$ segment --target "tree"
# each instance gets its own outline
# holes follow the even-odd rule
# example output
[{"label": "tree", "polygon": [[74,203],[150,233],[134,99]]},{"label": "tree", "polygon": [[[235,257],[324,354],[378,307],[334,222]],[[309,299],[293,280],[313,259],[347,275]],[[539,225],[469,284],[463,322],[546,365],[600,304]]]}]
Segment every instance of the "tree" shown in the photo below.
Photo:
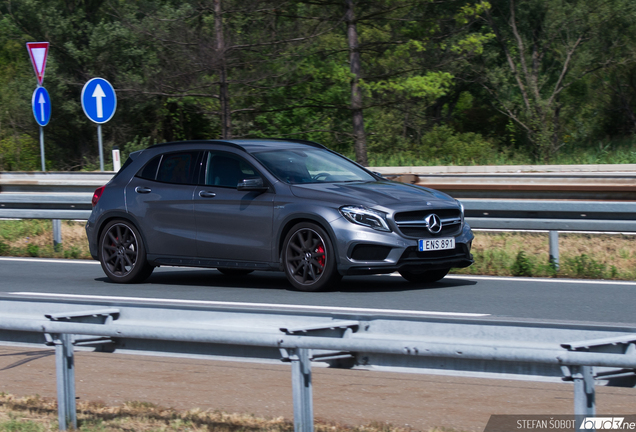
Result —
[{"label": "tree", "polygon": [[[295,70],[296,84],[281,92],[281,100],[286,100],[293,109],[285,115],[261,116],[263,123],[280,125],[279,129],[291,134],[300,134],[304,130],[306,136],[325,142],[347,154],[352,154],[360,164],[367,165],[367,148],[376,152],[389,153],[403,150],[407,141],[413,149],[422,143],[423,129],[430,127],[425,110],[451,88],[453,76],[443,70],[454,56],[466,56],[465,50],[452,50],[458,43],[469,44],[467,37],[472,37],[475,45],[480,44],[480,36],[465,35],[467,17],[474,15],[474,10],[457,4],[401,0],[386,0],[374,2],[356,2],[352,0],[297,1],[287,14],[295,20],[323,23],[324,32],[301,54],[287,52],[288,57],[298,62]],[[434,57],[444,43],[447,53],[443,56]],[[296,127],[303,122],[307,127]]]},{"label": "tree", "polygon": [[634,5],[622,0],[579,0],[575,1],[555,0],[527,0],[520,2],[513,0],[495,0],[490,3],[482,2],[484,31],[494,34],[493,42],[481,58],[481,67],[477,68],[475,78],[487,91],[499,110],[525,132],[531,151],[537,158],[546,162],[560,149],[563,143],[562,138],[568,119],[575,115],[576,103],[564,103],[570,96],[567,92],[594,73],[614,65],[619,61],[621,49],[626,43],[625,36],[620,30],[627,27],[634,16]]}]

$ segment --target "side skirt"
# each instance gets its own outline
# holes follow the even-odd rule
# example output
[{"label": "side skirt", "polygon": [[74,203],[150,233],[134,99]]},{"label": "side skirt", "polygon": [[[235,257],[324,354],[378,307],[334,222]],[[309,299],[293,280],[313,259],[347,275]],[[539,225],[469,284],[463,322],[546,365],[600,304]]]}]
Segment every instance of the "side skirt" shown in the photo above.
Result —
[{"label": "side skirt", "polygon": [[170,266],[184,266],[191,267],[214,268],[226,268],[246,270],[277,271],[279,270],[279,263],[256,262],[240,261],[217,260],[211,259],[204,259],[192,257],[177,257],[153,255],[149,254],[148,256],[148,260],[152,265],[157,266],[163,265]]}]

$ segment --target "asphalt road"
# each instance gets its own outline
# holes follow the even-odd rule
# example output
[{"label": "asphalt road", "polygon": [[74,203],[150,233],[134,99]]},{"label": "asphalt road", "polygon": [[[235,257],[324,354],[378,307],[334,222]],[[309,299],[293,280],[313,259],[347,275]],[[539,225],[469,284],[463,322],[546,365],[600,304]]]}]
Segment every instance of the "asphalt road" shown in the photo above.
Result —
[{"label": "asphalt road", "polygon": [[347,277],[334,292],[306,293],[292,291],[282,273],[257,272],[243,277],[227,277],[215,270],[180,268],[158,268],[145,283],[134,285],[120,285],[111,283],[104,275],[99,264],[93,261],[8,258],[0,258],[0,293],[47,293],[61,295],[85,296],[182,300],[197,302],[229,302],[319,306],[327,308],[384,309],[415,311],[454,315],[475,314],[491,317],[553,321],[569,321],[635,325],[636,321],[635,306],[636,282],[630,282],[466,276],[449,276],[437,283],[426,286],[413,285],[394,275]]}]

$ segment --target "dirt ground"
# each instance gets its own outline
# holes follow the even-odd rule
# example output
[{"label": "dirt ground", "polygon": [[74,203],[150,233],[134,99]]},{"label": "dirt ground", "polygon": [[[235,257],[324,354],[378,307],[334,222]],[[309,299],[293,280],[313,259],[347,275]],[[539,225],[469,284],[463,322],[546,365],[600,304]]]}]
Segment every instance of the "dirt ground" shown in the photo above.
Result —
[{"label": "dirt ground", "polygon": [[[546,383],[355,370],[341,370],[314,367],[312,371],[315,418],[350,425],[363,425],[374,421],[423,430],[439,427],[461,431],[483,431],[491,414],[557,415],[573,413],[573,388],[572,384]],[[204,410],[251,414],[267,418],[283,417],[293,419],[291,370],[288,364],[270,364],[85,352],[76,352],[76,396],[82,400],[100,402],[112,406],[128,401],[150,402],[161,406],[182,409],[200,408]],[[53,349],[0,346],[0,391],[18,396],[37,395],[47,398],[56,398],[55,358]],[[631,414],[636,412],[636,389],[597,387],[597,414]]]}]

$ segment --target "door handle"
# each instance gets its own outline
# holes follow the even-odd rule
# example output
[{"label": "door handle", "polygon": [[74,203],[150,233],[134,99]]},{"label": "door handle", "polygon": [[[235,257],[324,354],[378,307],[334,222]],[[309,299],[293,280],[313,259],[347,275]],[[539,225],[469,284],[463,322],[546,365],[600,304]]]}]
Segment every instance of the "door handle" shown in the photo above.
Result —
[{"label": "door handle", "polygon": [[151,192],[151,188],[141,186],[137,186],[135,189],[135,192],[143,194],[149,193]]},{"label": "door handle", "polygon": [[199,194],[200,197],[205,198],[212,198],[216,196],[217,195],[213,192],[207,191],[200,191]]}]

